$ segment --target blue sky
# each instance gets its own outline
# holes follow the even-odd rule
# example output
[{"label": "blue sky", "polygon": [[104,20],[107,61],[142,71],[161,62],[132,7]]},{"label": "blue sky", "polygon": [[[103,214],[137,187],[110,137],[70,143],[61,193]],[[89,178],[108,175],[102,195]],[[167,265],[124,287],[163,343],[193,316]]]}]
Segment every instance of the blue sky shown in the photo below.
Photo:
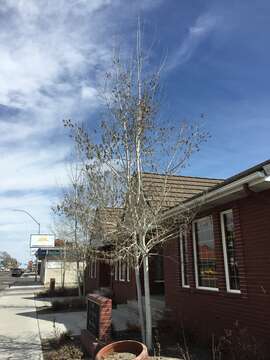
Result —
[{"label": "blue sky", "polygon": [[26,215],[11,211],[16,208],[29,210],[40,222],[43,233],[51,231],[51,219],[50,206],[57,201],[59,191],[67,182],[66,161],[70,153],[71,145],[62,125],[62,118],[71,118],[80,121],[88,119],[90,125],[95,123],[101,104],[98,95],[104,72],[110,64],[113,46],[120,44],[124,52],[129,52],[134,39],[138,13],[142,17],[144,25],[144,39],[146,46],[154,45],[151,49],[151,56],[154,64],[166,58],[162,79],[165,91],[163,114],[165,122],[169,119],[176,122],[183,119],[198,120],[201,113],[205,113],[205,125],[211,134],[209,141],[193,159],[184,174],[225,178],[269,158],[270,104],[269,100],[270,74],[269,18],[270,4],[267,0],[255,1],[159,0],[60,0],[56,2],[39,0],[2,0],[0,10],[0,118],[1,148],[0,167],[0,250],[5,250],[22,260],[28,259],[29,234],[36,231],[36,226]]}]

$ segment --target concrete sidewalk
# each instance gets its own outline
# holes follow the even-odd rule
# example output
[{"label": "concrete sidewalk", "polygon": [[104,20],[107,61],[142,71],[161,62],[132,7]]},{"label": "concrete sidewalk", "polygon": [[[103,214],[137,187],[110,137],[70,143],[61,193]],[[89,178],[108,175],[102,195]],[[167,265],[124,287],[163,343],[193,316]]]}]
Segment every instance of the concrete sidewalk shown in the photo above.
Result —
[{"label": "concrete sidewalk", "polygon": [[13,286],[1,292],[0,301],[0,359],[8,359],[17,360],[21,359],[28,360],[28,359],[39,360],[43,359],[41,345],[39,327],[37,319],[34,293],[44,287],[37,285],[27,285],[23,283],[23,286]]},{"label": "concrete sidewalk", "polygon": [[[86,316],[87,318],[86,310],[82,311],[53,312],[49,313],[39,312],[37,316],[39,325],[40,332],[40,336],[42,340],[52,338],[62,333],[69,332],[73,335],[80,335],[82,329],[86,328]],[[38,298],[36,300],[36,307],[37,311],[40,309],[47,308],[51,306],[52,301],[68,301],[69,297],[61,297],[59,298],[48,298],[44,299]]]}]

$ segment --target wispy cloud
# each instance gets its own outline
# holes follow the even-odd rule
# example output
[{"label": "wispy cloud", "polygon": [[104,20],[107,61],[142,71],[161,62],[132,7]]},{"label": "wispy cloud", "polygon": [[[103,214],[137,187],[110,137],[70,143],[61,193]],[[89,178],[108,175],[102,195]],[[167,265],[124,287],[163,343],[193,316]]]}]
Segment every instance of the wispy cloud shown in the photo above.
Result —
[{"label": "wispy cloud", "polygon": [[32,148],[19,151],[20,152],[10,150],[10,152],[0,159],[0,168],[6,170],[1,173],[1,184],[0,193],[17,190],[26,191],[49,190],[61,185],[66,185],[66,170],[67,170],[65,161],[71,149],[66,145],[59,146],[55,145],[53,146],[45,147],[33,152]]},{"label": "wispy cloud", "polygon": [[[16,256],[16,250],[11,243],[25,237],[26,228],[16,226],[22,214],[12,214],[11,209],[15,207],[29,210],[41,221],[44,232],[50,221],[50,206],[55,200],[55,188],[66,183],[66,166],[65,161],[70,152],[68,138],[62,128],[62,118],[71,118],[79,120],[95,118],[95,113],[101,104],[98,96],[101,79],[111,60],[112,48],[112,36],[116,35],[120,39],[126,35],[120,27],[127,26],[130,30],[130,25],[127,20],[135,19],[139,8],[149,12],[161,4],[161,0],[139,0],[135,3],[131,1],[109,0],[60,0],[56,1],[38,0],[1,0],[0,21],[1,25],[0,40],[0,116],[1,150],[0,165],[1,170],[0,187],[0,215],[1,219],[0,230],[0,249],[11,251]],[[29,232],[34,227],[30,218]],[[28,254],[27,247],[24,254]]]},{"label": "wispy cloud", "polygon": [[171,59],[168,63],[166,67],[167,71],[172,70],[181,65],[187,62],[191,57],[199,45],[215,28],[219,18],[209,13],[198,16],[193,25],[189,27],[188,32],[181,44],[179,48],[172,54]]},{"label": "wispy cloud", "polygon": [[[0,43],[1,56],[0,61],[0,103],[6,106],[35,111],[48,110],[55,111],[57,107],[71,111],[74,104],[72,99],[76,100],[80,93],[80,88],[85,85],[86,74],[92,70],[98,62],[105,63],[109,53],[105,43],[99,41],[100,34],[99,30],[94,28],[96,22],[89,21],[91,15],[101,9],[108,4],[109,0],[103,0],[87,2],[79,1],[59,1],[56,6],[54,2],[35,1],[30,0],[26,1],[7,1],[5,6],[0,11],[0,16],[3,21],[9,14],[9,22],[4,22]],[[95,77],[89,79],[91,86],[95,85]],[[88,100],[94,102],[96,98],[88,99]],[[47,117],[47,122],[51,119]],[[80,23],[76,24],[79,19]]]}]

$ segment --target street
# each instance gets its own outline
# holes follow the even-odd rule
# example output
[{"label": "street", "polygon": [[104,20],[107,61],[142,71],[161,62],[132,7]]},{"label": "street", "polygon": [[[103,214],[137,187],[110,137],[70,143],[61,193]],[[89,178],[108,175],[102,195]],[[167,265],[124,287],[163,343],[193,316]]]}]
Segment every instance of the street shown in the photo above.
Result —
[{"label": "street", "polygon": [[12,277],[10,273],[11,272],[0,272],[0,292],[4,289],[10,285],[8,284],[12,284],[14,283],[16,278]]}]

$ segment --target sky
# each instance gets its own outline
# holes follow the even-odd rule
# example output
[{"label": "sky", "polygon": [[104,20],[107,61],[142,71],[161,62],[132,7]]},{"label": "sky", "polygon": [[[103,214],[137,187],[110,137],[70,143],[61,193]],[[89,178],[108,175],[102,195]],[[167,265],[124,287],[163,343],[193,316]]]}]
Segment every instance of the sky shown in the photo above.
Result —
[{"label": "sky", "polygon": [[270,108],[269,94],[270,86],[270,47],[269,43],[270,25],[270,2],[266,0],[255,1],[161,0],[0,0],[0,174],[0,251],[7,251],[21,261],[27,261],[29,257],[29,234],[37,232],[37,226],[25,213],[12,211],[18,209],[28,210],[41,224],[41,233],[51,232],[52,224],[51,206],[56,204],[63,188],[67,183],[67,164],[72,148],[71,142],[62,123],[63,119],[72,119],[79,122],[86,121],[91,125],[96,123],[102,104],[98,95],[105,72],[111,62],[113,47],[118,46],[126,53],[131,52],[135,37],[138,15],[142,18],[144,43],[150,49],[153,62],[157,64],[165,59],[162,80],[165,101],[163,109],[164,123],[168,119],[176,123],[184,119],[195,121],[203,114],[205,126],[211,136],[201,150],[190,162],[185,175],[225,178],[235,174],[269,158]]}]

